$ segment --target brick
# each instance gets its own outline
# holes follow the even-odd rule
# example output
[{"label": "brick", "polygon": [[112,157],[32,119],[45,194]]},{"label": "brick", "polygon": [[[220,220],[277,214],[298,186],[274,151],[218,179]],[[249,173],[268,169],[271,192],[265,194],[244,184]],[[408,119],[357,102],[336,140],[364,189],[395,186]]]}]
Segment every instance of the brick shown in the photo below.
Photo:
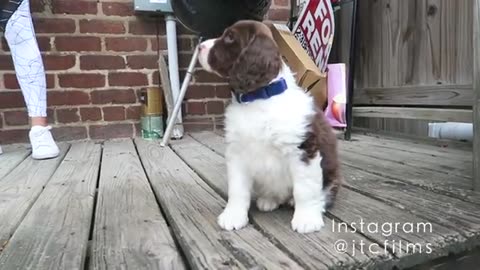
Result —
[{"label": "brick", "polygon": [[232,94],[230,86],[227,84],[221,84],[215,86],[215,96],[219,98],[231,98],[232,96]]},{"label": "brick", "polygon": [[82,122],[89,121],[99,121],[103,118],[102,117],[101,109],[96,107],[90,107],[88,108],[80,108],[80,114],[81,120]]},{"label": "brick", "polygon": [[129,33],[137,35],[157,35],[157,31],[159,35],[165,35],[166,33],[165,23],[162,19],[162,21],[153,20],[137,19],[137,20],[129,22]]},{"label": "brick", "polygon": [[206,71],[202,69],[198,70],[194,73],[195,82],[206,83],[225,83],[226,81],[226,79],[222,78],[217,75]]},{"label": "brick", "polygon": [[56,111],[57,121],[60,123],[72,123],[80,121],[80,118],[79,113],[77,108],[70,108],[66,109],[56,109]]},{"label": "brick", "polygon": [[1,36],[0,38],[1,42],[1,50],[4,51],[9,51],[8,43],[7,42],[5,38],[3,37],[5,36]]},{"label": "brick", "polygon": [[4,91],[0,92],[0,109],[11,108],[21,108],[25,107],[24,99],[20,91],[12,92],[2,92]]},{"label": "brick", "polygon": [[87,135],[87,128],[84,126],[67,126],[63,127],[57,127],[52,129],[52,134],[55,140],[58,141],[63,141],[80,140],[88,138]]},{"label": "brick", "polygon": [[4,85],[6,89],[20,89],[20,87],[18,83],[18,81],[15,74],[4,74],[3,78],[4,80]]},{"label": "brick", "polygon": [[44,1],[34,0],[32,1],[30,1],[30,9],[32,13],[41,13],[45,11],[45,3]]},{"label": "brick", "polygon": [[179,37],[177,38],[177,42],[178,50],[181,51],[191,51],[193,50],[193,46],[192,37],[188,36],[189,37]]},{"label": "brick", "polygon": [[206,113],[205,102],[202,101],[198,102],[191,102],[191,101],[187,103],[187,114],[196,115],[202,115]]},{"label": "brick", "polygon": [[29,119],[27,111],[5,111],[4,113],[5,123],[6,125],[11,126],[19,126],[28,125],[29,123]]},{"label": "brick", "polygon": [[185,131],[190,132],[195,132],[209,130],[213,131],[214,129],[214,125],[213,121],[211,117],[193,118],[188,118],[188,117],[184,119],[183,123]]},{"label": "brick", "polygon": [[[55,114],[54,109],[47,108],[47,122],[50,123],[55,123]],[[49,104],[48,104],[46,105],[51,105]]]},{"label": "brick", "polygon": [[126,119],[131,120],[139,120],[141,116],[141,106],[137,105],[133,105],[135,106],[130,106],[126,108]]},{"label": "brick", "polygon": [[270,9],[267,15],[268,19],[274,21],[286,21],[289,19],[290,15],[290,10],[285,8],[273,8],[275,9]]},{"label": "brick", "polygon": [[107,3],[103,2],[102,5],[102,10],[105,15],[110,16],[130,16],[134,15],[134,13],[133,6],[131,2],[124,3],[118,2],[111,2]]},{"label": "brick", "polygon": [[3,130],[0,133],[0,143],[3,144],[21,143],[29,141],[28,140],[28,136],[29,128],[24,128],[26,129]]},{"label": "brick", "polygon": [[147,48],[147,39],[143,38],[133,37],[127,38],[105,38],[106,49],[109,51],[125,52],[136,51],[145,51]]},{"label": "brick", "polygon": [[135,72],[125,72],[121,73],[110,73],[108,76],[108,81],[110,86],[144,86],[148,85],[148,79],[146,74]]},{"label": "brick", "polygon": [[76,28],[74,19],[54,18],[36,18],[35,20],[34,18],[35,31],[37,34],[40,33],[74,33]]},{"label": "brick", "polygon": [[127,56],[127,64],[128,68],[133,69],[157,69],[158,67],[158,56],[156,55],[130,55],[132,56]]},{"label": "brick", "polygon": [[75,90],[69,90],[67,91],[49,91],[47,92],[48,104],[49,106],[62,105],[77,105],[90,104],[90,96],[86,92]]},{"label": "brick", "polygon": [[99,37],[81,37],[65,36],[60,37],[55,37],[55,46],[58,51],[74,51],[78,52],[91,51],[101,51],[101,41]]},{"label": "brick", "polygon": [[80,57],[80,68],[83,70],[104,70],[125,69],[125,61],[123,57],[119,56],[96,55],[84,55]]},{"label": "brick", "polygon": [[118,34],[124,34],[126,30],[125,26],[123,21],[102,20],[98,20],[94,19],[96,20],[80,20],[80,33],[95,33]]},{"label": "brick", "polygon": [[13,61],[11,55],[0,55],[0,70],[14,70]]},{"label": "brick", "polygon": [[134,133],[134,129],[132,124],[109,124],[107,125],[91,125],[89,129],[90,138],[93,139],[103,139],[120,138],[133,137]]},{"label": "brick", "polygon": [[273,2],[275,6],[288,7],[290,6],[290,1],[288,0],[274,0]]},{"label": "brick", "polygon": [[213,85],[190,85],[187,91],[185,98],[188,99],[197,99],[210,98],[215,97],[215,86]]},{"label": "brick", "polygon": [[141,128],[141,123],[134,123],[134,136],[139,137],[142,135]]},{"label": "brick", "polygon": [[45,70],[67,70],[74,67],[76,62],[76,57],[73,55],[43,55],[42,57],[44,62]]},{"label": "brick", "polygon": [[105,75],[99,74],[90,74],[81,73],[77,74],[58,74],[59,80],[59,86],[61,87],[82,88],[86,88],[105,87]]},{"label": "brick", "polygon": [[[4,74],[4,85],[6,89],[20,89],[20,87],[18,83],[18,81],[15,74]],[[50,89],[55,87],[55,75],[51,74],[47,74],[46,76],[47,88]]]},{"label": "brick", "polygon": [[209,114],[223,114],[224,112],[225,106],[223,101],[219,101],[215,100],[216,101],[208,101],[206,105],[208,115]]},{"label": "brick", "polygon": [[95,1],[84,1],[78,0],[74,1],[68,0],[52,0],[52,10],[54,14],[75,14],[79,15],[88,14],[96,14],[97,12],[97,2]]},{"label": "brick", "polygon": [[[189,36],[185,37],[179,36],[181,37],[177,37],[177,43],[178,51],[181,52],[190,52],[193,50],[192,41],[192,37]],[[151,38],[152,50],[152,51],[167,50],[167,41],[166,36],[158,36],[160,37]]]},{"label": "brick", "polygon": [[125,108],[121,106],[115,106],[113,107],[104,107],[103,109],[103,113],[104,121],[118,121],[125,120]]},{"label": "brick", "polygon": [[51,51],[51,41],[50,37],[37,37],[37,41],[40,51],[44,52],[49,51]]},{"label": "brick", "polygon": [[55,75],[53,74],[48,74],[46,75],[47,89],[50,89],[55,88]]},{"label": "brick", "polygon": [[134,103],[138,100],[133,90],[131,89],[123,90],[119,89],[117,90],[106,90],[92,91],[91,94],[92,103],[95,104],[110,104],[108,103],[117,104]]},{"label": "brick", "polygon": [[[180,69],[182,70],[186,70],[188,67],[192,59],[192,54],[190,50],[188,53],[184,52],[180,52],[177,57],[178,57],[178,64]],[[201,68],[200,63],[197,60],[195,67],[202,69]],[[168,57],[165,51],[165,59],[168,66]]]},{"label": "brick", "polygon": [[[179,68],[183,68],[187,69],[190,63],[192,58],[192,54],[190,53],[182,53],[178,54],[178,64]],[[196,66],[200,66],[199,62],[197,60]]]},{"label": "brick", "polygon": [[152,51],[167,50],[167,41],[165,36],[160,36],[157,38],[158,37],[152,38],[150,39],[151,43],[151,47]]},{"label": "brick", "polygon": [[151,79],[153,85],[160,85],[160,76],[159,71],[154,71],[151,75],[152,79],[152,81]]},{"label": "brick", "polygon": [[[50,51],[51,51],[50,37],[38,37],[37,35],[36,40],[37,38],[37,43],[41,52]],[[10,51],[10,50],[6,41],[3,37],[2,39],[1,46],[2,50],[6,52]],[[1,60],[0,62],[1,64]]]}]

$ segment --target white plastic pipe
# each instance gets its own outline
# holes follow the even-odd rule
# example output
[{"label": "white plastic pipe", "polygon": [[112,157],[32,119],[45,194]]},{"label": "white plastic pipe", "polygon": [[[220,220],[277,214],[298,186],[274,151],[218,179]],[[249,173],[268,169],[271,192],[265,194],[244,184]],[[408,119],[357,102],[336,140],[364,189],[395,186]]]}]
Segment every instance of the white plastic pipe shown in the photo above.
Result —
[{"label": "white plastic pipe", "polygon": [[447,123],[428,123],[428,136],[433,138],[446,139],[468,141],[473,141],[473,125],[474,124],[470,123],[445,122]]},{"label": "white plastic pipe", "polygon": [[[173,100],[175,104],[178,100],[180,92],[180,83],[179,76],[178,57],[177,37],[176,26],[176,21],[174,16],[170,14],[165,15],[166,25],[167,43],[168,57],[169,75]],[[177,125],[173,128],[171,136],[177,139],[183,137],[184,132],[182,124],[182,118],[181,111],[174,115],[177,119]]]}]

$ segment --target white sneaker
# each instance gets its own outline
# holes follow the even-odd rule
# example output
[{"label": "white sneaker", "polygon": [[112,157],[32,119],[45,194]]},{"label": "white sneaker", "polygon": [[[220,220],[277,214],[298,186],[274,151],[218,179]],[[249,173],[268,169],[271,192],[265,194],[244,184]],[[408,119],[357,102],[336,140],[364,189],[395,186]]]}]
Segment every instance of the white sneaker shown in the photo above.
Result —
[{"label": "white sneaker", "polygon": [[32,159],[45,159],[54,158],[59,155],[59,149],[54,140],[50,131],[52,127],[48,126],[46,127],[40,126],[33,126],[29,132],[29,136],[32,148]]},{"label": "white sneaker", "polygon": [[0,154],[4,153],[3,152],[1,146],[0,147]]}]

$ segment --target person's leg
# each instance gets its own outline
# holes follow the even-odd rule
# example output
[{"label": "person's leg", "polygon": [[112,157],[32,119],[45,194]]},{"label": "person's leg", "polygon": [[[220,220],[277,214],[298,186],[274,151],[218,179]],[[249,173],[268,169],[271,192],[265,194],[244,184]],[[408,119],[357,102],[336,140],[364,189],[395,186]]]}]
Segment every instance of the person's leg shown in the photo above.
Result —
[{"label": "person's leg", "polygon": [[[5,37],[10,48],[15,68],[16,76],[22,91],[31,121],[32,128],[29,135],[32,146],[32,157],[38,159],[50,158],[58,156],[59,150],[52,137],[49,126],[47,126],[46,99],[46,75],[44,69],[43,63],[35,35],[29,4],[29,0],[23,0],[18,7],[11,15],[6,24],[5,31]],[[9,2],[17,2],[18,0]]]}]

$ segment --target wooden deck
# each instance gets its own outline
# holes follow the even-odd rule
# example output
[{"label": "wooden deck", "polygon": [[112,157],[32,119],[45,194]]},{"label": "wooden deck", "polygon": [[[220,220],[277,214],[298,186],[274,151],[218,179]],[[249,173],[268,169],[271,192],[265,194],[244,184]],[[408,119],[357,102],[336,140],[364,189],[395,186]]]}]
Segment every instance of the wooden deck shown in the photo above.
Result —
[{"label": "wooden deck", "polygon": [[29,151],[23,147],[4,147],[5,154],[0,156],[0,270],[31,269],[264,269],[375,269],[407,268],[415,266],[420,269],[475,269],[480,264],[480,194],[471,191],[472,156],[471,151],[354,134],[354,141],[340,143],[343,170],[346,180],[335,207],[327,214],[324,231],[305,235],[295,233],[290,229],[291,209],[285,208],[269,213],[251,212],[251,225],[238,232],[226,232],[219,229],[215,221],[225,205],[226,185],[223,138],[217,134],[205,132],[192,134],[179,141],[174,141],[171,148],[161,148],[158,143],[139,139],[63,144],[60,158],[37,162],[29,157]]}]

